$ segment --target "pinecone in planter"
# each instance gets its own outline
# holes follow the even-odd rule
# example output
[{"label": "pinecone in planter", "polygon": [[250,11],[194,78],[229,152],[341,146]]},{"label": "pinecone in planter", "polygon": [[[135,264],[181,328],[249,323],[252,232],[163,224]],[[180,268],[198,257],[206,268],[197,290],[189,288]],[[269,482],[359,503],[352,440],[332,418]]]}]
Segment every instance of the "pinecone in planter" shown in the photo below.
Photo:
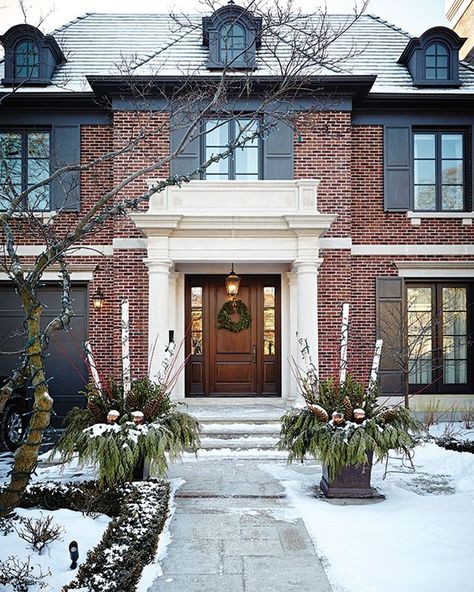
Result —
[{"label": "pinecone in planter", "polygon": [[342,404],[343,402],[344,412],[344,416],[346,421],[351,421],[353,416],[353,408],[350,400],[348,396],[346,394],[343,399]]},{"label": "pinecone in planter", "polygon": [[88,401],[87,407],[88,409],[91,413],[96,423],[103,423],[105,420],[104,414],[100,407],[92,400],[90,398]]},{"label": "pinecone in planter", "polygon": [[397,414],[396,410],[393,408],[387,408],[379,413],[377,416],[377,419],[386,424],[386,423],[390,423],[392,421],[396,418]]},{"label": "pinecone in planter", "polygon": [[150,399],[144,406],[143,409],[144,417],[145,421],[149,422],[156,418],[160,411],[161,405],[161,398]]},{"label": "pinecone in planter", "polygon": [[327,422],[329,419],[328,413],[326,412],[324,408],[319,405],[315,404],[308,404],[307,406],[309,411],[315,415],[321,422]]},{"label": "pinecone in planter", "polygon": [[129,412],[133,411],[137,409],[137,397],[133,390],[131,390],[128,394],[126,398],[126,407]]}]

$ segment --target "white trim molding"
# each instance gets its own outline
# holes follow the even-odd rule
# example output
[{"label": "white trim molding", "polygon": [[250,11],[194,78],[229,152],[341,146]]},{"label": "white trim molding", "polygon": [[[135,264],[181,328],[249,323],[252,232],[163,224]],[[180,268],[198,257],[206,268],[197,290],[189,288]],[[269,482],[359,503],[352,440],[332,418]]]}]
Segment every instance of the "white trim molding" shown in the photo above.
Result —
[{"label": "white trim molding", "polygon": [[463,225],[472,225],[474,217],[474,212],[419,212],[407,211],[407,218],[410,219],[412,225],[421,225],[423,219],[457,219],[461,221]]},{"label": "white trim molding", "polygon": [[413,256],[417,255],[424,256],[474,256],[474,244],[451,244],[447,245],[439,244],[354,244],[352,247],[352,254],[356,256],[389,256],[404,255]]},{"label": "white trim molding", "polygon": [[405,261],[401,262],[395,262],[400,277],[409,278],[474,278],[474,261]]},{"label": "white trim molding", "polygon": [[[68,270],[70,275],[71,281],[78,282],[87,282],[92,281],[94,272],[96,268],[96,264],[83,264],[78,263],[74,264],[68,264]],[[42,274],[42,281],[60,281],[60,273],[59,266],[53,265],[47,271]],[[0,281],[12,281],[8,274],[4,272],[0,272]],[[31,266],[25,265],[25,271],[27,272],[31,270]]]},{"label": "white trim molding", "polygon": [[[76,245],[71,247],[66,253],[70,256],[109,256],[113,255],[113,245],[93,245]],[[46,246],[44,245],[19,245],[15,250],[20,257],[35,257],[41,254],[45,250]],[[5,255],[5,247],[0,245],[0,256]]]}]

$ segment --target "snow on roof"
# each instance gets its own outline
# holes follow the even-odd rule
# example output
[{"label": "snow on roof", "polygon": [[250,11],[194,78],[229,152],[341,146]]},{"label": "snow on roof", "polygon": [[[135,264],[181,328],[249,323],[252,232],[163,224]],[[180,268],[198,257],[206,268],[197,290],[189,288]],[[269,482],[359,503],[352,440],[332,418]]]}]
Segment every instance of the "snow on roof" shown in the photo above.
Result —
[{"label": "snow on roof", "polygon": [[[190,26],[180,26],[169,14],[113,14],[89,13],[52,32],[68,61],[56,69],[52,85],[41,89],[33,87],[22,87],[21,92],[91,91],[86,76],[119,75],[125,65],[133,64],[133,75],[145,75],[175,76],[192,74],[196,76],[213,74],[206,67],[208,48],[202,45],[201,15],[185,15]],[[338,64],[336,69],[319,70],[319,75],[376,75],[377,79],[371,91],[371,95],[382,93],[398,93],[408,95],[443,93],[467,94],[474,92],[474,68],[461,61],[460,68],[461,87],[457,89],[415,88],[406,66],[396,63],[410,38],[408,33],[376,16],[363,14],[329,49],[332,56],[344,56],[355,49],[355,55]],[[257,74],[273,74],[277,72],[275,59],[264,45],[257,52]],[[336,31],[351,23],[352,15],[330,15],[327,19]],[[0,64],[0,78],[3,74],[3,64]]]}]

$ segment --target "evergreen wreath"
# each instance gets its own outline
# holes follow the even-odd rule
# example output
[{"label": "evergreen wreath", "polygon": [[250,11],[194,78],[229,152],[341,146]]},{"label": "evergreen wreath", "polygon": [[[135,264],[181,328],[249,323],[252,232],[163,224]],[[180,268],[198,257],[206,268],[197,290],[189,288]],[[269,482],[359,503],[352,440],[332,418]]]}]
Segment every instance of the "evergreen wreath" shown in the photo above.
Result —
[{"label": "evergreen wreath", "polygon": [[[240,300],[233,301],[227,301],[220,309],[217,316],[218,327],[219,329],[223,328],[235,333],[237,333],[250,327],[251,321],[251,315],[245,303]],[[231,317],[235,310],[240,316],[239,321],[233,322]]]}]

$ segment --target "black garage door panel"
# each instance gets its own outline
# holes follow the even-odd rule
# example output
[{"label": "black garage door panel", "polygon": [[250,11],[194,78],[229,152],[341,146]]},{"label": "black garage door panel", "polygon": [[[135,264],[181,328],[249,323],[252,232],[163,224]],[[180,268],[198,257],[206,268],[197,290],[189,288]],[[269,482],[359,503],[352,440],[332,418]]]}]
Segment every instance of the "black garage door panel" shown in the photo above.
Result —
[{"label": "black garage door panel", "polygon": [[[73,306],[75,314],[71,321],[69,331],[58,331],[53,334],[45,361],[46,374],[49,380],[50,391],[54,401],[52,425],[59,428],[67,411],[76,405],[83,406],[86,399],[78,392],[83,390],[88,380],[88,373],[84,360],[83,343],[87,338],[87,286],[75,286],[72,289]],[[14,352],[24,346],[23,314],[20,308],[19,299],[11,287],[3,285],[0,289],[0,352]],[[42,322],[43,327],[60,312],[60,284],[56,286],[50,286],[40,289],[41,299],[45,306]],[[7,376],[18,362],[17,356],[0,353],[0,376]]]}]

